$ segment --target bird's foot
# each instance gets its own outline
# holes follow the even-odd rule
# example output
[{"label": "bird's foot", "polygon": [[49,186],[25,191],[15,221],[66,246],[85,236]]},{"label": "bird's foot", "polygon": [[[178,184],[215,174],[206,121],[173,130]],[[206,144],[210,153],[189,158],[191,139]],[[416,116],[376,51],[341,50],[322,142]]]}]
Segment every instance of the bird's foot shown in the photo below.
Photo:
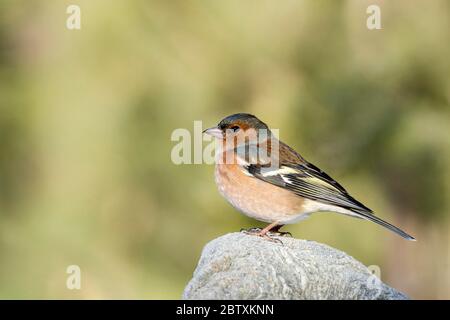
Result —
[{"label": "bird's foot", "polygon": [[257,236],[270,241],[273,242],[283,244],[282,240],[275,238],[278,236],[284,236],[284,234],[291,234],[288,232],[263,232],[261,228],[253,227],[255,228],[245,229],[241,229],[240,231],[246,234],[254,236]]},{"label": "bird's foot", "polygon": [[281,240],[277,238],[277,235],[272,235],[274,234],[269,232],[265,233],[261,233],[256,234],[255,235],[272,242],[278,243],[282,245],[283,245],[283,242]]}]

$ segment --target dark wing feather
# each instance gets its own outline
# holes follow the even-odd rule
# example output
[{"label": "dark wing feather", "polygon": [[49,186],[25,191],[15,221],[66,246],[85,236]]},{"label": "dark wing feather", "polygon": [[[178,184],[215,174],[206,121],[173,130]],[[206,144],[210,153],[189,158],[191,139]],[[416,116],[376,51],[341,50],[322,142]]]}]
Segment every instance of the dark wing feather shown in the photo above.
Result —
[{"label": "dark wing feather", "polygon": [[253,165],[244,166],[247,172],[257,178],[286,189],[300,196],[323,203],[340,207],[353,211],[372,213],[372,211],[361,203],[349,195],[345,189],[328,175],[316,167],[308,163],[303,164],[288,164],[282,165],[278,168],[270,168],[269,166]]}]

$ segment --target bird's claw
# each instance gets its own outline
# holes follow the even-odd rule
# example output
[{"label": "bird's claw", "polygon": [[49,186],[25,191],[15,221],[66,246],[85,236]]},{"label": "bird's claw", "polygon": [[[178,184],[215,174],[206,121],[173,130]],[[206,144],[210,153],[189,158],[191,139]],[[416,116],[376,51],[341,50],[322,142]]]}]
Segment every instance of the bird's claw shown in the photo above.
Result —
[{"label": "bird's claw", "polygon": [[289,234],[292,238],[292,235],[288,232],[273,232],[261,233],[262,229],[261,228],[253,227],[255,228],[244,229],[244,228],[239,231],[249,235],[261,237],[262,238],[268,240],[272,242],[279,243],[283,245],[283,242],[275,237],[281,236],[285,236],[285,234]]}]

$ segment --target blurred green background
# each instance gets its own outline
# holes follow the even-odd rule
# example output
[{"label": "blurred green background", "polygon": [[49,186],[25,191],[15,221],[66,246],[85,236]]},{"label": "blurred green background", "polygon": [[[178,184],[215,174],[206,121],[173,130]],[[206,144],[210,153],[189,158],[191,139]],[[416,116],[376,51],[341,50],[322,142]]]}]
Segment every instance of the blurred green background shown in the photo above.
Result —
[{"label": "blurred green background", "polygon": [[[212,165],[174,165],[171,160],[171,132],[178,127],[193,130],[193,120],[202,120],[205,127],[214,125],[224,116],[237,112],[254,113],[273,128],[280,128],[280,138],[338,180],[356,197],[381,216],[417,237],[418,243],[408,242],[372,223],[324,212],[286,229],[296,237],[323,242],[348,253],[365,264],[380,266],[382,280],[414,298],[450,298],[450,58],[450,2],[443,0],[421,1],[236,1],[105,1],[52,1],[0,0],[0,298],[99,298],[178,299],[191,276],[204,244],[216,237],[246,227],[265,225],[240,215],[218,195],[214,182]],[[366,8],[371,4],[381,5],[382,29],[369,31],[366,26]],[[66,7],[72,3],[81,7],[81,30],[66,29]],[[73,264],[81,266],[81,290],[66,289],[66,267]]]}]

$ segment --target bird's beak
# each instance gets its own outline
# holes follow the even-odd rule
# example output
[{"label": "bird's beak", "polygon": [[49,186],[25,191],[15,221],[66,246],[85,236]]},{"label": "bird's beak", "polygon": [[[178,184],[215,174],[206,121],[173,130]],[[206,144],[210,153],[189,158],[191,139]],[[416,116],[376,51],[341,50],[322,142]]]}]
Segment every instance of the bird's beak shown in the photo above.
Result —
[{"label": "bird's beak", "polygon": [[211,127],[213,128],[208,128],[202,132],[212,136],[216,138],[223,139],[223,134],[222,130],[217,127]]}]

